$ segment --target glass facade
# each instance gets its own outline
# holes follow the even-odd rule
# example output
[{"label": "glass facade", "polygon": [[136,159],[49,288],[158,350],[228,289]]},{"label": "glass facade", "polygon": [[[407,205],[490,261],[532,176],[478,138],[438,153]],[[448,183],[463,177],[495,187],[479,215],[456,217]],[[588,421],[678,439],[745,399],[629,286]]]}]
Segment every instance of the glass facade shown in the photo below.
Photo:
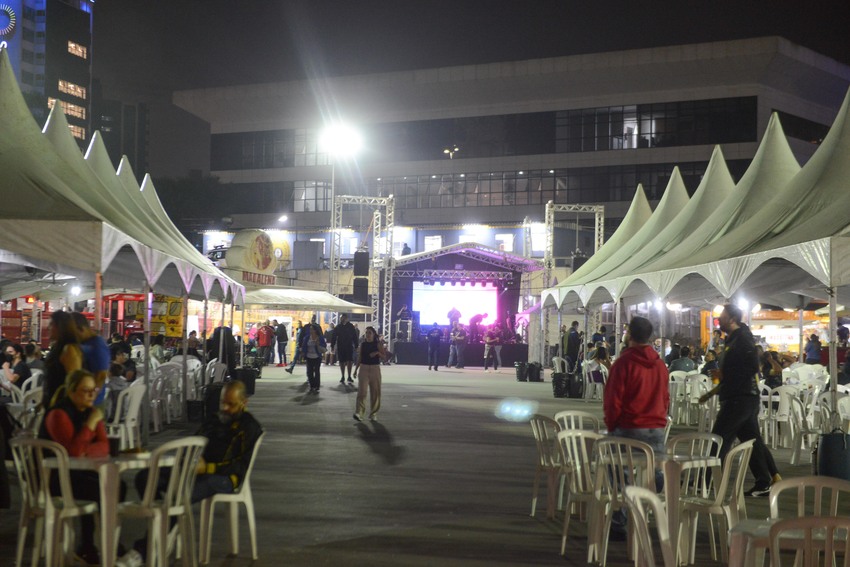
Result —
[{"label": "glass facade", "polygon": [[257,169],[325,165],[329,163],[327,153],[319,152],[317,130],[271,130],[267,131],[244,132],[225,134],[215,134],[211,136],[211,166],[213,170],[226,170]]},{"label": "glass facade", "polygon": [[773,109],[773,112],[776,112],[779,118],[786,136],[798,139],[815,144],[820,144],[826,136],[830,128],[828,125],[821,124],[807,119]]},{"label": "glass facade", "polygon": [[[677,164],[690,193],[697,189],[708,162],[687,162],[675,164],[618,165],[567,169],[451,174],[386,178],[371,181],[370,194],[381,196],[393,195],[399,208],[444,208],[453,207],[542,205],[551,200],[557,203],[599,203],[631,200],[638,184],[642,184],[649,200],[660,200],[674,168]],[[739,179],[749,164],[749,160],[730,160],[727,164],[734,178]]]},{"label": "glass facade", "polygon": [[[752,97],[729,98],[545,112],[375,124],[361,127],[364,138],[368,140],[372,152],[362,160],[375,163],[444,160],[447,148],[458,148],[451,156],[456,159],[533,155],[745,142],[757,140],[757,97]],[[272,130],[213,135],[211,141],[211,167],[212,171],[324,165],[329,163],[327,154],[319,151],[316,130]]]}]

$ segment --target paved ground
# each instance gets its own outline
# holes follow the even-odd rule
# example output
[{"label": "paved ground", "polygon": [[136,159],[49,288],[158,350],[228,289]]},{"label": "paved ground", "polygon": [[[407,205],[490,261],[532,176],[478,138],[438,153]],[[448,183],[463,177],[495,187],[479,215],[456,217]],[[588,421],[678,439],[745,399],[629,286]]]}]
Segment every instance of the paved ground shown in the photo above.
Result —
[{"label": "paved ground", "polygon": [[[565,408],[590,409],[601,414],[601,404],[553,398],[548,370],[545,383],[516,383],[512,368],[500,374],[486,374],[480,369],[428,371],[421,367],[397,365],[382,368],[384,379],[383,407],[378,422],[356,423],[352,418],[356,392],[338,384],[338,367],[322,367],[323,385],[320,396],[307,395],[303,366],[292,377],[276,367],[266,369],[249,406],[268,432],[255,469],[253,483],[258,523],[260,560],[251,562],[246,528],[243,524],[239,556],[229,558],[224,514],[217,515],[212,566],[270,565],[401,566],[586,565],[586,527],[574,518],[566,559],[559,555],[561,522],[546,521],[544,509],[529,517],[535,450],[528,423],[511,423],[494,416],[498,403],[507,398],[520,398],[538,404],[537,412],[548,415]],[[17,499],[12,511],[0,511],[0,566],[12,565],[19,507]],[[785,477],[808,474],[810,466],[789,467],[789,450],[774,453]],[[194,430],[194,425],[182,423],[150,438],[152,446]],[[711,565],[706,528],[698,536],[697,565]],[[626,565],[625,544],[611,543],[609,565]],[[749,517],[767,517],[767,499],[748,499]],[[128,542],[143,528],[127,523],[121,537]]]}]

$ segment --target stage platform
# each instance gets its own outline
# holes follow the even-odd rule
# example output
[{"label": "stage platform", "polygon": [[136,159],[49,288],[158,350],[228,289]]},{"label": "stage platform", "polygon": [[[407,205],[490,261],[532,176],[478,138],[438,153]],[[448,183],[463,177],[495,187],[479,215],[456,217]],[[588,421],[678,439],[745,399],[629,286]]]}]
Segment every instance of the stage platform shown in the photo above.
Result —
[{"label": "stage platform", "polygon": [[[426,342],[396,342],[395,349],[397,364],[428,366],[428,346]],[[507,344],[502,346],[501,355],[503,366],[512,368],[515,362],[528,362],[528,344]],[[467,344],[464,353],[464,367],[484,367],[484,344]],[[442,343],[440,347],[438,360],[440,366],[444,366],[448,360],[449,354],[449,343]]]}]

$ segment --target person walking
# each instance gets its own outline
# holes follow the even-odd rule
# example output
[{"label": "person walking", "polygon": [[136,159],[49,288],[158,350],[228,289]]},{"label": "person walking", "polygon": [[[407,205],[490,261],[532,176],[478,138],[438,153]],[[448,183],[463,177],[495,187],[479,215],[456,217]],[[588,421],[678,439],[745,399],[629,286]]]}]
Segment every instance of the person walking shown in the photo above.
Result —
[{"label": "person walking", "polygon": [[347,375],[348,383],[353,384],[352,372],[354,361],[354,355],[356,347],[358,343],[358,331],[350,321],[347,314],[340,314],[339,323],[335,328],[331,344],[331,347],[334,351],[341,370],[340,384],[344,384]]},{"label": "person walking", "polygon": [[363,421],[366,409],[365,402],[367,389],[370,397],[370,406],[369,419],[375,421],[381,405],[381,361],[386,355],[382,340],[372,326],[367,326],[364,332],[364,339],[359,348],[359,362],[360,366],[358,380],[358,391],[356,403],[356,410],[352,417],[357,421]]},{"label": "person walking", "polygon": [[428,361],[429,365],[427,369],[437,371],[438,367],[438,358],[439,348],[442,338],[442,331],[438,324],[435,321],[427,336],[428,350]]},{"label": "person walking", "polygon": [[277,347],[279,359],[278,367],[286,366],[287,361],[286,350],[288,345],[289,335],[288,329],[284,323],[278,323],[274,320],[275,326],[275,338],[277,343]]},{"label": "person walking", "polygon": [[755,485],[744,494],[750,496],[765,496],[769,494],[771,484],[781,479],[774,460],[761,435],[758,420],[761,403],[757,381],[760,368],[755,342],[749,327],[742,322],[743,311],[735,305],[726,304],[719,318],[721,329],[727,334],[718,369],[713,372],[712,378],[719,378],[719,384],[699,399],[702,404],[715,394],[719,394],[720,406],[712,432],[720,436],[723,440],[719,455],[722,461],[732,448],[736,437],[742,442],[754,440],[753,451],[749,464],[750,470],[755,479]]},{"label": "person walking", "polygon": [[327,349],[326,342],[318,325],[310,324],[307,331],[302,333],[303,337],[301,342],[300,349],[306,359],[307,377],[310,387],[310,394],[318,394],[321,384],[320,376],[321,364],[324,354]]},{"label": "person walking", "polygon": [[294,331],[295,346],[292,358],[288,367],[284,370],[291,375],[300,357],[303,358],[303,354],[301,351],[301,342],[303,337],[304,329],[302,322],[299,320]]},{"label": "person walking", "polygon": [[[324,337],[327,344],[332,345],[333,343],[333,338],[335,327],[333,323],[329,323],[324,333]],[[325,355],[325,365],[334,365],[334,353],[333,348],[328,348],[328,349]]]}]

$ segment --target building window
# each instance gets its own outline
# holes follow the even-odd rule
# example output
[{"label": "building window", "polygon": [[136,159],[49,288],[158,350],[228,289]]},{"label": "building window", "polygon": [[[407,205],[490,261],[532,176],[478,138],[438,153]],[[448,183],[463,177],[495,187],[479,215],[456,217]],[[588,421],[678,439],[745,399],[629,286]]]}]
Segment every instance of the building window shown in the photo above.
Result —
[{"label": "building window", "polygon": [[74,125],[69,125],[69,129],[74,137],[81,140],[86,140],[86,129],[82,127]]},{"label": "building window", "polygon": [[437,250],[442,247],[442,235],[435,235],[433,236],[425,236],[423,244],[424,244],[424,251],[432,251]]},{"label": "building window", "polygon": [[793,115],[774,109],[780,120],[784,132],[787,136],[802,140],[815,144],[820,144],[826,136],[830,127],[804,118]]},{"label": "building window", "polygon": [[[67,116],[72,116],[84,120],[86,119],[86,108],[63,100],[60,102],[63,112]],[[48,108],[53,109],[57,99],[50,97],[48,100]]]},{"label": "building window", "polygon": [[74,55],[83,59],[87,59],[87,47],[79,44],[72,41],[68,41],[68,52]]},{"label": "building window", "polygon": [[58,83],[58,91],[83,99],[87,99],[87,92],[86,88],[64,80],[60,79]]}]

